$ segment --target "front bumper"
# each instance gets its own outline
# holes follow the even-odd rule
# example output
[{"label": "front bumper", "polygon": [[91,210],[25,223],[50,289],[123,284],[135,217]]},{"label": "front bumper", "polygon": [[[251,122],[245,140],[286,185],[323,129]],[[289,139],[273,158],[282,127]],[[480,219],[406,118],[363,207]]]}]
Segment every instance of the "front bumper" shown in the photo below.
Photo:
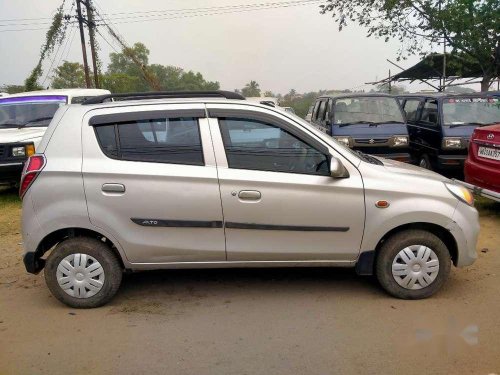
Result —
[{"label": "front bumper", "polygon": [[414,161],[410,153],[391,153],[387,154],[371,154],[374,156],[380,157],[384,158],[401,162],[409,163],[414,164]]},{"label": "front bumper", "polygon": [[0,184],[4,184],[19,183],[24,165],[24,161],[20,162],[8,162],[0,163]]},{"label": "front bumper", "polygon": [[459,202],[453,216],[453,221],[446,227],[454,237],[457,244],[457,258],[454,264],[458,267],[464,267],[473,264],[477,258],[476,246],[480,229],[478,214],[476,209],[462,202]]},{"label": "front bumper", "polygon": [[467,157],[467,155],[439,155],[437,158],[437,167],[440,169],[452,169],[463,170],[465,161]]}]

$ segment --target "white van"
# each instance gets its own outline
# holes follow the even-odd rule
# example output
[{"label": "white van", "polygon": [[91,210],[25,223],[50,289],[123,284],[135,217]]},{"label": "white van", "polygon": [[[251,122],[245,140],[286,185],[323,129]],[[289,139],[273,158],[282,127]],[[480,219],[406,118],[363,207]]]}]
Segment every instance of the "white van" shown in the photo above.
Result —
[{"label": "white van", "polygon": [[21,93],[0,97],[0,184],[13,184],[18,183],[24,163],[27,157],[33,154],[59,106],[75,103],[81,103],[90,97],[109,94],[109,90],[95,89],[62,89],[60,90],[45,90]]}]

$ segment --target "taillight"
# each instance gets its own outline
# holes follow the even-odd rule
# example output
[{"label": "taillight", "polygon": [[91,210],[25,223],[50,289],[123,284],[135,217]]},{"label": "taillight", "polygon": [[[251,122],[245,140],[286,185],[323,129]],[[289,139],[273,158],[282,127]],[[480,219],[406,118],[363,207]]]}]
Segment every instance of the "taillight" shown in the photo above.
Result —
[{"label": "taillight", "polygon": [[40,155],[34,155],[28,158],[25,164],[22,175],[21,180],[20,186],[19,195],[22,198],[28,189],[37,177],[46,164],[46,160],[44,155],[38,154]]}]

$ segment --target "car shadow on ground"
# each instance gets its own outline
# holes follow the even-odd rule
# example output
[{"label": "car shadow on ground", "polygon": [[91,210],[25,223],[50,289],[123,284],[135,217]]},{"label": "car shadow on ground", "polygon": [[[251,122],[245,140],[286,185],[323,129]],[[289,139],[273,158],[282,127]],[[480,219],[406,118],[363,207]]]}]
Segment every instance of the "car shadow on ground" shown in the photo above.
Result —
[{"label": "car shadow on ground", "polygon": [[338,296],[360,293],[371,294],[374,298],[386,295],[380,288],[374,277],[358,276],[353,269],[336,268],[243,268],[241,269],[208,269],[186,270],[169,270],[153,271],[125,274],[118,294],[113,303],[116,306],[131,300],[148,298],[159,301],[187,301],[191,300],[217,297],[224,298],[241,296],[242,290],[246,296],[263,297],[276,295],[280,296],[309,293],[317,295],[334,292]]}]

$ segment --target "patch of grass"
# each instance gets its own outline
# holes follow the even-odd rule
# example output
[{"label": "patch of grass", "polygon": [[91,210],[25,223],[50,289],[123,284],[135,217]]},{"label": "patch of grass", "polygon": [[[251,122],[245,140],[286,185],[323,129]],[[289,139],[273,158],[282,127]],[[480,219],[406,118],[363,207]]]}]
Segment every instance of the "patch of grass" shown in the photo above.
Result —
[{"label": "patch of grass", "polygon": [[0,209],[1,209],[9,205],[16,205],[20,207],[21,205],[21,201],[18,195],[18,191],[16,188],[0,187]]},{"label": "patch of grass", "polygon": [[479,212],[481,216],[499,216],[500,218],[500,202],[496,202],[492,200],[485,198],[476,196],[475,199],[475,206]]}]

